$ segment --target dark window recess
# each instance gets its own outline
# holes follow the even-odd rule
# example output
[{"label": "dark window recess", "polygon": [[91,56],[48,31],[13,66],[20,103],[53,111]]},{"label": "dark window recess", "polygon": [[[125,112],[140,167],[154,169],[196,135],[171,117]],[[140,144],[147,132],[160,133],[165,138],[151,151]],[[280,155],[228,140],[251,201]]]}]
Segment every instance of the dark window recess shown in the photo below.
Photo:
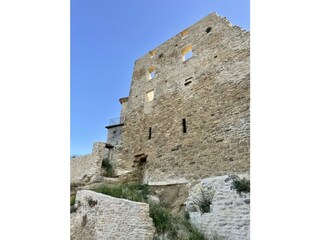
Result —
[{"label": "dark window recess", "polygon": [[150,126],[149,129],[148,139],[151,139],[151,132],[152,130]]},{"label": "dark window recess", "polygon": [[187,132],[186,125],[186,119],[182,119],[182,121],[183,133],[186,133]]},{"label": "dark window recess", "polygon": [[184,85],[186,86],[190,84],[191,82],[192,84],[192,81],[193,77],[190,77],[186,79]]},{"label": "dark window recess", "polygon": [[212,28],[211,27],[207,27],[209,28],[206,28],[205,32],[206,30],[206,33],[209,33],[210,32]]}]

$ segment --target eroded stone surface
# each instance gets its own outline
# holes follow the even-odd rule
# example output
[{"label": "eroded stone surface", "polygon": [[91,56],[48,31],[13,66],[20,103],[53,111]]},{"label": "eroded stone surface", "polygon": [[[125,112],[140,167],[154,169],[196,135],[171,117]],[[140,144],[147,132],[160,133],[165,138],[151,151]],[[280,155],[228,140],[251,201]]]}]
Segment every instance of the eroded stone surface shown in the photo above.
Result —
[{"label": "eroded stone surface", "polygon": [[[218,177],[205,179],[191,189],[189,197],[186,203],[186,208],[189,212],[191,222],[196,225],[199,230],[210,240],[220,239],[231,240],[246,240],[250,239],[250,193],[243,193],[239,194],[232,186],[233,179],[227,175]],[[203,193],[212,196],[212,202],[210,208],[210,212],[206,213],[202,213],[196,203]],[[239,176],[249,178],[248,174],[239,174]]]},{"label": "eroded stone surface", "polygon": [[70,167],[70,180],[71,184],[77,184],[81,185],[95,182],[103,180],[100,175],[101,173],[101,167],[103,158],[107,157],[109,149],[105,148],[105,143],[101,142],[94,142],[93,147],[92,154],[88,154],[83,156],[80,156],[75,158],[71,158]]},{"label": "eroded stone surface", "polygon": [[148,204],[130,201],[128,200],[116,198],[91,191],[87,190],[82,190],[77,192],[76,199],[76,210],[71,215],[71,240],[138,240],[152,240],[155,232],[152,220],[149,216],[149,208]]}]

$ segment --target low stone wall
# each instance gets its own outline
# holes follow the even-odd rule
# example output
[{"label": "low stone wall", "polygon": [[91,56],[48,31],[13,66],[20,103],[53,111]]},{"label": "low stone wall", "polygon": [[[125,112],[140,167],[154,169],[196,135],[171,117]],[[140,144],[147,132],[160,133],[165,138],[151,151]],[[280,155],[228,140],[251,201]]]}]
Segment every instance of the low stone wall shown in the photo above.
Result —
[{"label": "low stone wall", "polygon": [[102,160],[108,156],[109,150],[105,147],[105,143],[101,142],[94,142],[93,147],[92,154],[85,155],[73,158],[71,158],[70,167],[70,180],[71,184],[85,184],[93,181],[101,174],[101,170]]},{"label": "low stone wall", "polygon": [[[246,240],[250,239],[250,193],[244,193],[238,194],[236,190],[232,188],[232,177],[226,175],[213,178],[209,178],[202,180],[200,184],[195,185],[190,191],[190,194],[186,203],[186,208],[189,212],[191,222],[203,233],[204,233],[208,240],[212,240],[217,239],[222,240]],[[195,203],[204,195],[207,197],[212,197],[212,200],[209,213],[201,213],[197,204]],[[239,174],[238,177],[245,177],[249,178],[248,174]]]},{"label": "low stone wall", "polygon": [[70,178],[71,184],[76,184],[89,182],[93,175],[99,175],[101,171],[102,160],[103,159],[99,157],[91,154],[90,155],[86,155],[74,158],[71,159],[70,166]]},{"label": "low stone wall", "polygon": [[71,213],[71,240],[132,240],[152,240],[155,232],[152,219],[149,216],[149,208],[148,204],[121,199],[86,190],[77,191],[76,200],[75,212]]},{"label": "low stone wall", "polygon": [[108,157],[109,150],[106,147],[106,143],[104,142],[94,142],[93,144],[92,155],[98,156],[102,158],[104,158]]}]

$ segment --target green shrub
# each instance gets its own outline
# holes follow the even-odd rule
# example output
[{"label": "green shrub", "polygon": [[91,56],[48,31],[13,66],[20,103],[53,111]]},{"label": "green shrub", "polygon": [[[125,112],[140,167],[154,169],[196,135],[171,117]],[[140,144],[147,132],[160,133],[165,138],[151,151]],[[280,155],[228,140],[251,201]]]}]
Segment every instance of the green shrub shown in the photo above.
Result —
[{"label": "green shrub", "polygon": [[207,198],[203,198],[201,202],[200,200],[199,206],[200,210],[202,213],[206,213],[210,212],[210,208],[211,200]]},{"label": "green shrub", "polygon": [[190,234],[188,240],[206,240],[205,236],[194,227],[192,225],[190,229]]},{"label": "green shrub", "polygon": [[[184,239],[186,238],[180,238],[178,229],[184,228],[187,233],[187,240],[205,240],[204,236],[195,228],[191,225],[187,218],[187,212],[185,217],[174,217],[169,211],[163,204],[159,204],[151,203],[149,206],[149,214],[153,221],[158,237],[161,235],[165,235],[167,240],[171,240]],[[134,184],[121,184],[123,185],[106,186],[102,186],[93,190],[95,191],[104,194],[119,198],[127,199],[132,201],[145,202],[147,203],[149,191],[148,185]]]},{"label": "green shrub", "polygon": [[70,206],[74,205],[75,203],[76,195],[71,195],[70,200]]},{"label": "green shrub", "polygon": [[240,179],[239,176],[236,176],[235,179],[234,179],[232,184],[233,186],[237,191],[239,193],[243,192],[248,193],[250,192],[250,180],[245,178]]},{"label": "green shrub", "polygon": [[180,220],[181,227],[185,229],[185,230],[188,234],[188,240],[206,240],[206,239],[202,233],[195,227],[190,223],[189,218],[190,220],[189,212],[185,212],[184,217],[182,217],[178,220]]},{"label": "green shrub", "polygon": [[[201,197],[196,200],[195,199],[195,204],[198,205],[201,212],[202,213],[206,213],[210,212],[210,208],[211,202],[213,196],[209,196],[205,194],[203,190],[201,188]],[[212,194],[214,193],[210,194],[210,195],[214,195]]]},{"label": "green shrub", "polygon": [[158,234],[162,234],[167,233],[169,237],[175,239],[177,232],[173,224],[173,217],[166,208],[162,206],[159,204],[151,204],[149,205],[150,209],[149,214],[152,219]]},{"label": "green shrub", "polygon": [[146,202],[148,198],[149,190],[148,185],[134,184],[121,184],[123,185],[106,186],[102,186],[95,189],[93,190],[95,191],[104,194],[109,195],[114,197],[126,199],[139,202]]},{"label": "green shrub", "polygon": [[102,166],[101,166],[104,171],[103,176],[108,177],[113,177],[114,175],[114,170],[111,164],[110,163],[108,158],[104,158],[102,161]]},{"label": "green shrub", "polygon": [[188,220],[190,219],[190,215],[188,211],[185,211],[184,213],[184,217],[187,221]]}]

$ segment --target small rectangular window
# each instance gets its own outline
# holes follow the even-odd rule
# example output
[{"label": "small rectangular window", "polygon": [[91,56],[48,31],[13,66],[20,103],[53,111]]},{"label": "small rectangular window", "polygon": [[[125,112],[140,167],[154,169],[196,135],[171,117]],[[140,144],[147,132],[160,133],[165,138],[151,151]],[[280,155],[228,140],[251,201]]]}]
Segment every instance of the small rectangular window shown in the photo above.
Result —
[{"label": "small rectangular window", "polygon": [[147,101],[152,101],[154,98],[154,91],[152,90],[146,93],[146,101],[149,102]]},{"label": "small rectangular window", "polygon": [[192,50],[192,46],[190,45],[186,46],[186,47],[182,49],[182,60],[185,61],[191,58],[193,54]]},{"label": "small rectangular window", "polygon": [[152,130],[150,126],[149,129],[148,139],[151,139],[151,132]]},{"label": "small rectangular window", "polygon": [[149,77],[151,78],[149,79],[153,79],[155,76],[155,72],[153,72],[155,71],[151,72]]},{"label": "small rectangular window", "polygon": [[189,31],[190,30],[186,29],[180,33],[182,38],[183,39],[188,36],[189,32]]},{"label": "small rectangular window", "polygon": [[154,58],[154,57],[156,53],[156,52],[157,51],[153,50],[149,52],[150,58]]},{"label": "small rectangular window", "polygon": [[149,80],[153,79],[155,76],[155,72],[154,67],[151,67],[149,68],[147,74],[148,72],[147,79]]},{"label": "small rectangular window", "polygon": [[185,118],[183,119],[182,120],[183,133],[186,133],[187,132],[186,125],[186,119]]}]

